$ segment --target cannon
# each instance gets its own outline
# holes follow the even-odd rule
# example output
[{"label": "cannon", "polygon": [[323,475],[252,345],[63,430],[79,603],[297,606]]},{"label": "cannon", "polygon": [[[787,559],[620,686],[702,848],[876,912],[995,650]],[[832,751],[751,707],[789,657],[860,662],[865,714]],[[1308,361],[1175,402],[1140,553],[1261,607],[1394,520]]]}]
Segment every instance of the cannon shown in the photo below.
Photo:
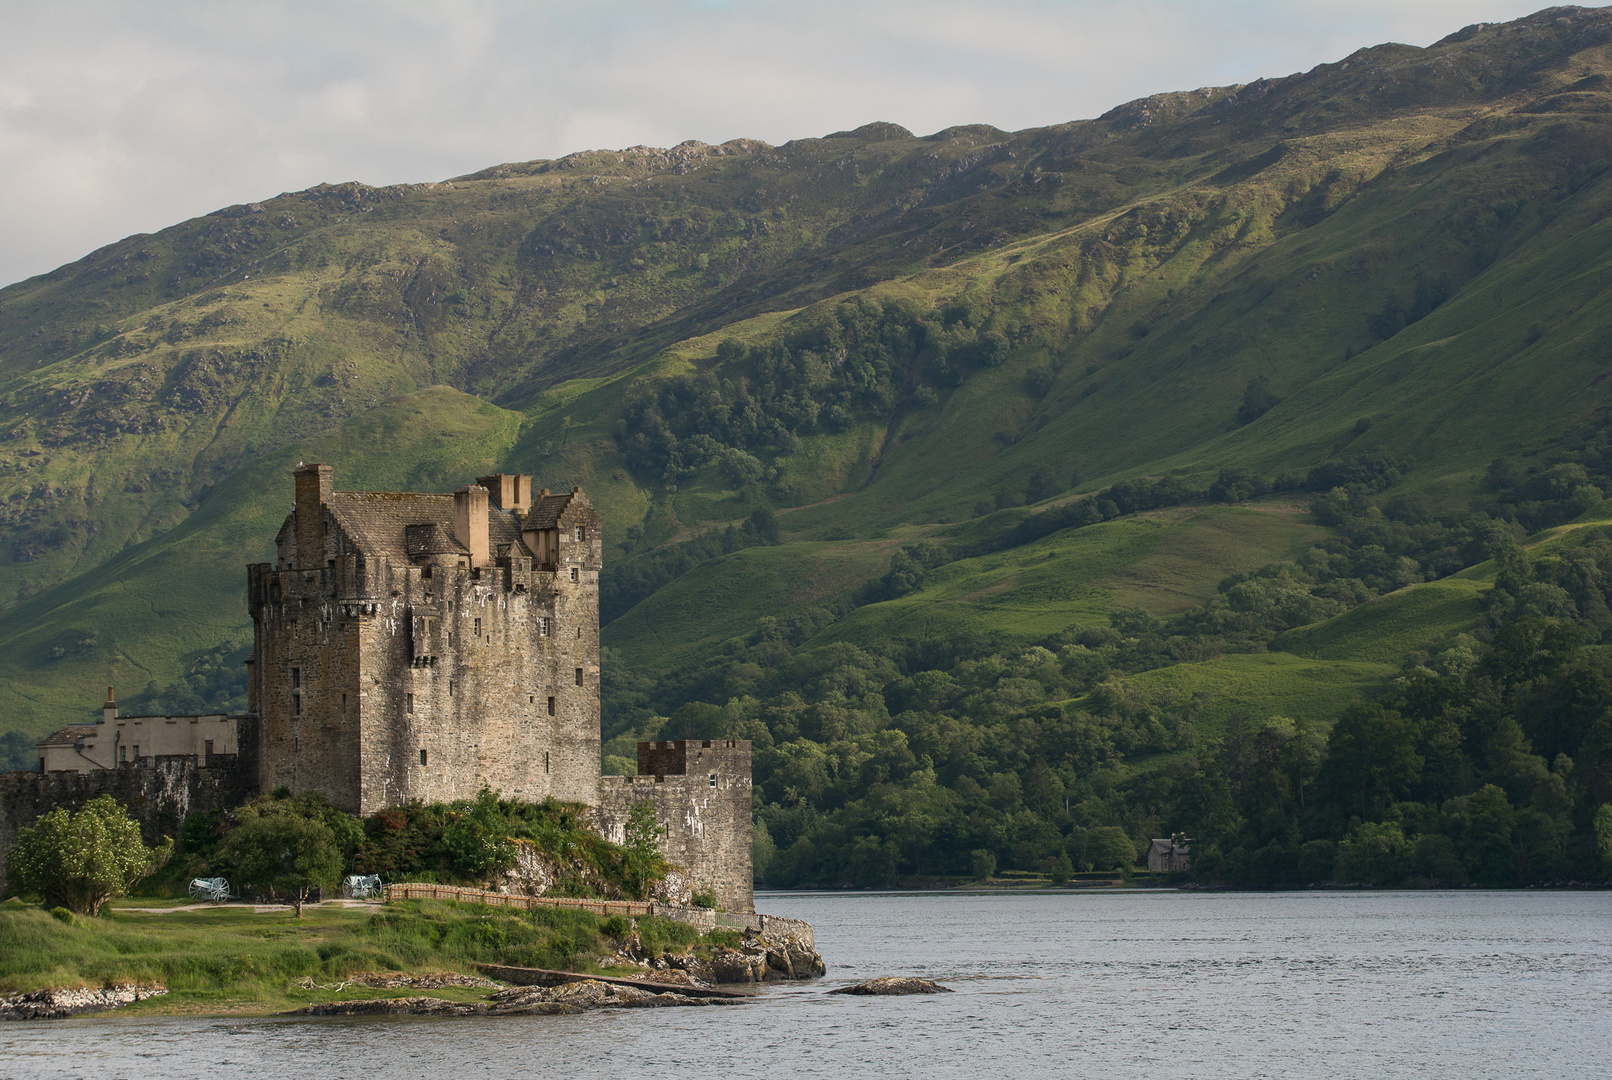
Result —
[{"label": "cannon", "polygon": [[343,895],[352,899],[373,899],[381,894],[381,878],[377,875],[348,875],[343,882]]},{"label": "cannon", "polygon": [[192,880],[189,887],[189,894],[192,899],[210,902],[222,902],[231,898],[229,882],[224,877],[216,878],[197,878]]}]

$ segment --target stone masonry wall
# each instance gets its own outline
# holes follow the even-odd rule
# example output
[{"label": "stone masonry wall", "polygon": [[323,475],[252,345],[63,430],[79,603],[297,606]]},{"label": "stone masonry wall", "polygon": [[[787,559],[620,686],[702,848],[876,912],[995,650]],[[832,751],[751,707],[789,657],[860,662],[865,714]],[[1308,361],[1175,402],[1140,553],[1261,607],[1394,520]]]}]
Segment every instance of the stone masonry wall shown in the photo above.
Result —
[{"label": "stone masonry wall", "polygon": [[[368,549],[332,512],[329,471],[322,474],[298,470],[298,506],[279,535],[279,562],[249,569],[249,607],[256,625],[251,698],[263,722],[262,788],[318,792],[349,813],[366,814],[384,806],[472,797],[485,785],[510,798],[538,801],[548,797],[591,803],[598,789],[600,738],[598,578],[602,548],[598,514],[578,491],[543,536],[547,563],[534,568],[530,558],[506,556],[475,566],[452,554],[412,563]],[[405,503],[415,495],[379,496]]]},{"label": "stone masonry wall", "polygon": [[[697,889],[712,888],[723,911],[747,913],[754,910],[752,854],[751,779],[751,744],[743,740],[688,741],[639,743],[639,777],[604,776],[599,780],[596,819],[602,835],[616,843],[624,842],[626,822],[636,802],[653,802],[662,831],[659,845],[664,858],[688,869]],[[645,767],[678,772],[643,773]]]},{"label": "stone masonry wall", "polygon": [[[19,830],[32,825],[39,817],[61,806],[74,811],[101,794],[112,795],[140,824],[145,843],[154,844],[163,836],[177,837],[180,824],[191,811],[232,809],[256,796],[257,764],[249,755],[214,755],[211,765],[202,765],[194,754],[146,758],[111,769],[91,772],[0,772],[0,857],[11,849]],[[0,891],[4,891],[3,862],[0,858]]]}]

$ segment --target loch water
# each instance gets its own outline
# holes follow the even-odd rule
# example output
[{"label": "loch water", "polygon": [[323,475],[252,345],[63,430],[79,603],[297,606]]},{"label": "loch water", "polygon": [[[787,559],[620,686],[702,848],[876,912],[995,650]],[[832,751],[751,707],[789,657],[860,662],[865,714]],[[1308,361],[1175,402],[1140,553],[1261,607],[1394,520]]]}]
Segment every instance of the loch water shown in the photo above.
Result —
[{"label": "loch water", "polygon": [[[683,1077],[1088,1077],[1119,1078],[1398,1077],[1501,1078],[1606,1076],[1612,1063],[1612,892],[1315,892],[1262,894],[1126,891],[1094,892],[761,895],[759,909],[811,921],[831,972],[823,982],[768,987],[742,1006],[598,1012],[579,1016],[490,1019],[148,1019],[114,1015],[0,1026],[0,1076],[227,1080],[344,1078]],[[831,987],[884,974],[914,974],[941,980],[956,992],[927,997],[863,998],[824,994]]]}]

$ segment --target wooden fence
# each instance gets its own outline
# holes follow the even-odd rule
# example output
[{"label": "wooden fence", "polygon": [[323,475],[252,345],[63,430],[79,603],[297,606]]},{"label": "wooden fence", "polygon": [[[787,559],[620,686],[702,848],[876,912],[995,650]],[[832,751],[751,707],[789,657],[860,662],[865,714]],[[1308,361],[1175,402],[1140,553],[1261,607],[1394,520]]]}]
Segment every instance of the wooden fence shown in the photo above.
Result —
[{"label": "wooden fence", "polygon": [[383,885],[383,897],[385,901],[415,899],[439,899],[529,910],[541,907],[567,908],[605,916],[618,914],[629,917],[651,916],[654,904],[648,901],[618,901],[549,897],[538,897],[425,883],[402,883]]}]

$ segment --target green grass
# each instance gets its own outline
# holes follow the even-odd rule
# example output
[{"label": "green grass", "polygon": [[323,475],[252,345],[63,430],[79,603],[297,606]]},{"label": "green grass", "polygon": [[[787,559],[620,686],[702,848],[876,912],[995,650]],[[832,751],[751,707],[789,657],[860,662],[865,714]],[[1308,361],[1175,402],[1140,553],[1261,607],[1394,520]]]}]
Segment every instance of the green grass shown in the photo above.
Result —
[{"label": "green grass", "polygon": [[1435,647],[1452,636],[1475,629],[1480,611],[1480,597],[1487,587],[1479,582],[1452,578],[1408,587],[1364,604],[1324,622],[1291,630],[1275,639],[1271,649],[1317,659],[1399,665],[1410,651]]},{"label": "green grass", "polygon": [[1251,570],[1282,558],[1321,533],[1285,508],[1214,507],[1160,512],[1066,531],[1011,550],[952,563],[933,572],[919,589],[898,599],[864,607],[825,630],[821,639],[867,643],[891,636],[922,637],[948,633],[950,627],[969,626],[1025,642],[1059,633],[1076,625],[1107,624],[1109,612],[1119,606],[1141,606],[1160,614],[1181,610],[1213,596],[1219,581],[1228,573]]},{"label": "green grass", "polygon": [[[42,909],[13,901],[0,906],[0,992],[121,982],[161,982],[172,992],[132,1007],[141,1012],[271,1012],[325,1000],[402,996],[420,992],[349,987],[339,992],[330,988],[355,972],[457,972],[479,975],[478,964],[492,963],[594,972],[614,946],[601,932],[599,916],[550,907],[523,912],[443,901],[420,900],[363,908],[310,905],[300,921],[288,912],[254,913],[250,907],[233,905],[169,912],[113,910],[109,917],[60,921]],[[656,918],[636,920],[646,945],[673,950],[695,946],[700,936],[691,926]],[[475,996],[473,992],[432,990],[433,997]],[[299,984],[307,978],[322,988],[306,989]]]},{"label": "green grass", "polygon": [[1219,735],[1228,719],[1238,711],[1257,723],[1271,716],[1303,717],[1327,725],[1351,702],[1383,693],[1399,668],[1381,663],[1308,659],[1280,653],[1226,655],[1205,662],[1181,664],[1132,676],[1128,681],[1142,694],[1163,702],[1181,704],[1197,700],[1203,707],[1196,734],[1199,740]]},{"label": "green grass", "polygon": [[[285,469],[299,459],[333,463],[338,486],[447,489],[493,467],[531,472],[548,487],[584,484],[602,511],[611,560],[633,526],[653,545],[744,515],[713,475],[666,481],[629,472],[612,438],[623,403],[645,379],[712,365],[724,336],[761,344],[820,318],[825,303],[903,297],[937,311],[961,297],[1013,345],[1001,366],[938,382],[933,406],[905,407],[767,458],[805,504],[779,515],[790,546],[704,568],[612,626],[606,636],[634,660],[666,665],[700,654],[766,612],[878,576],[879,547],[800,548],[834,533],[868,539],[966,521],[982,506],[1018,499],[1038,467],[1081,490],[1172,471],[1203,481],[1226,465],[1272,474],[1370,451],[1414,461],[1409,486],[1461,505],[1496,454],[1527,457],[1612,398],[1602,338],[1612,315],[1612,187],[1600,118],[1612,95],[1591,89],[1570,109],[1537,103],[1584,76],[1612,74],[1612,59],[1544,16],[1429,49],[1378,49],[1368,66],[1321,65],[1266,99],[1199,116],[1202,98],[1155,99],[1152,124],[1085,121],[1014,134],[966,128],[923,139],[890,130],[698,152],[694,169],[648,153],[596,153],[492,168],[444,186],[314,189],[127,239],[63,270],[0,290],[0,716],[35,736],[95,708],[87,686],[165,684],[183,675],[187,655],[245,631],[242,563],[265,556],[290,498]],[[974,622],[1029,638],[1136,603],[1162,613],[1194,604],[1224,575],[1306,542],[1314,527],[1205,513],[1198,525],[1141,521],[945,572],[920,594],[861,613],[833,632],[853,639]],[[1445,615],[1422,612],[1423,595],[1311,634],[1319,647],[1380,659]],[[1442,305],[1390,335],[1367,320],[1430,284],[1449,289]],[[1246,426],[1234,420],[1246,384],[1265,376],[1281,403]],[[1044,396],[1026,389],[1032,365],[1054,373]],[[1412,631],[1378,613],[1416,610]]]}]

